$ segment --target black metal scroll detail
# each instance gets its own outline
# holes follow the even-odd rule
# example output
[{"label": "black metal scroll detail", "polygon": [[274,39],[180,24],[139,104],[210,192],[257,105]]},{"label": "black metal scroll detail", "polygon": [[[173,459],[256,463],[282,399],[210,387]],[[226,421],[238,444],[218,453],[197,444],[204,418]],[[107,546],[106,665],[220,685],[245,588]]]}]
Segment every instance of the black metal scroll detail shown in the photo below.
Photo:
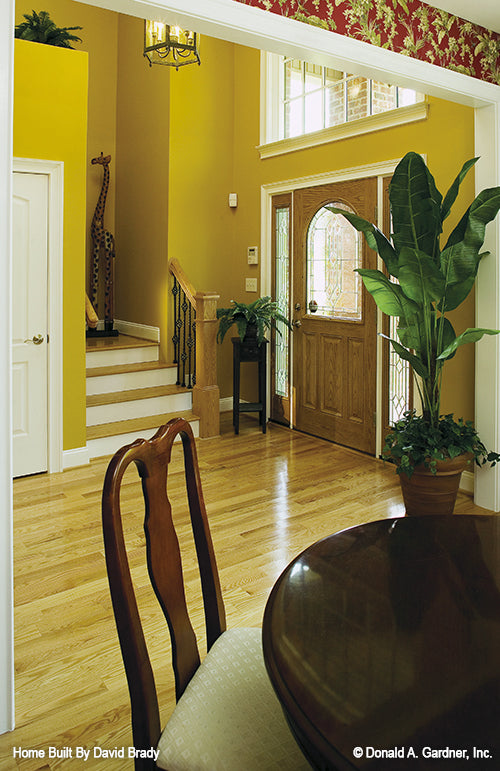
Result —
[{"label": "black metal scroll detail", "polygon": [[174,348],[174,362],[177,366],[177,384],[191,389],[196,384],[196,342],[195,333],[196,311],[189,302],[185,293],[177,279],[174,275],[172,288],[174,317],[174,333],[172,337]]}]

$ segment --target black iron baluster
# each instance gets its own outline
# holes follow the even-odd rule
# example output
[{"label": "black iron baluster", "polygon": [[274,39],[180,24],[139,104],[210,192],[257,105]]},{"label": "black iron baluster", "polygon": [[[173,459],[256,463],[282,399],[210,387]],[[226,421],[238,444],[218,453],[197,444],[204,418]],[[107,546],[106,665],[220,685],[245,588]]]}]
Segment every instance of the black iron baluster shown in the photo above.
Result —
[{"label": "black iron baluster", "polygon": [[189,305],[187,336],[188,362],[188,388],[192,388],[192,347],[193,343],[192,338],[192,307],[193,306]]},{"label": "black iron baluster", "polygon": [[174,280],[172,290],[174,310],[174,333],[172,337],[174,348],[174,362],[177,366],[177,379],[176,384],[185,387],[187,378],[187,388],[192,388],[196,382],[196,343],[195,332],[196,310],[189,302],[185,293],[177,279],[173,276]]},{"label": "black iron baluster", "polygon": [[182,336],[181,340],[182,344],[181,349],[181,354],[180,356],[182,364],[182,376],[180,384],[184,387],[186,386],[186,364],[187,358],[186,345],[187,341],[186,326],[186,317],[189,304],[183,291],[183,299],[181,307],[182,311]]},{"label": "black iron baluster", "polygon": [[193,348],[193,371],[192,380],[193,388],[196,383],[196,310],[197,309],[193,308],[193,314],[192,331],[191,336],[192,334]]},{"label": "black iron baluster", "polygon": [[178,364],[179,358],[179,334],[178,319],[177,298],[180,292],[180,287],[176,278],[174,274],[173,279],[173,284],[172,293],[173,297],[174,319],[174,333],[172,337],[172,341],[174,346],[174,354],[173,363]]}]

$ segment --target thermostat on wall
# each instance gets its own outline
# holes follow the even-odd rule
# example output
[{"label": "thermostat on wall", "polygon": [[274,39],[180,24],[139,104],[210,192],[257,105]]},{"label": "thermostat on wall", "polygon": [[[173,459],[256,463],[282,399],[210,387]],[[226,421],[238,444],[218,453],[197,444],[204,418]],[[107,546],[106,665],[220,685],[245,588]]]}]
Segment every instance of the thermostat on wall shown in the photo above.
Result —
[{"label": "thermostat on wall", "polygon": [[229,193],[229,207],[233,208],[237,207],[238,204],[237,199],[237,193]]},{"label": "thermostat on wall", "polygon": [[256,246],[251,246],[247,248],[247,254],[248,264],[250,265],[254,265],[258,264],[258,247]]}]

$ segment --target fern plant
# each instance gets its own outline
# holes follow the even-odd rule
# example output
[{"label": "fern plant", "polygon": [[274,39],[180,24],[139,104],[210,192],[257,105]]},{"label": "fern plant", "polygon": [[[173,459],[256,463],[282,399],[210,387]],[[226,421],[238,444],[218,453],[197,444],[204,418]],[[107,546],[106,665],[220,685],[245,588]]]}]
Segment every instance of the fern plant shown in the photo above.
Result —
[{"label": "fern plant", "polygon": [[72,42],[82,42],[81,38],[71,33],[75,30],[79,30],[83,28],[78,26],[70,27],[58,27],[50,18],[48,11],[41,11],[38,13],[33,10],[31,14],[23,14],[25,20],[15,27],[15,38],[41,43],[54,46],[73,49]]},{"label": "fern plant", "polygon": [[265,331],[274,326],[280,334],[281,332],[276,326],[276,320],[280,322],[291,330],[292,327],[288,319],[279,311],[277,302],[273,302],[270,296],[259,298],[250,305],[232,300],[233,306],[229,308],[217,308],[217,317],[219,321],[219,327],[217,335],[218,342],[222,342],[228,330],[235,324],[242,342],[249,326],[255,326],[257,335],[257,341],[259,345],[264,339]]}]

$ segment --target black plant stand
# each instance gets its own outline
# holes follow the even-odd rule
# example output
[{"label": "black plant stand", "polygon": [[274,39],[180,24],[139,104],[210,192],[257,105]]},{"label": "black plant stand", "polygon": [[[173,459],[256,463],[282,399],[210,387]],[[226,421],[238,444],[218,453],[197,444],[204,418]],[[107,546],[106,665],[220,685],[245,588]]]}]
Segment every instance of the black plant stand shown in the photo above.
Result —
[{"label": "black plant stand", "polygon": [[[262,432],[266,434],[266,381],[267,339],[259,344],[254,340],[242,342],[239,337],[233,337],[232,341],[233,345],[233,423],[235,434],[239,434],[239,416],[241,412],[259,412],[259,423],[262,428]],[[258,362],[258,402],[240,403],[240,362]]]}]

